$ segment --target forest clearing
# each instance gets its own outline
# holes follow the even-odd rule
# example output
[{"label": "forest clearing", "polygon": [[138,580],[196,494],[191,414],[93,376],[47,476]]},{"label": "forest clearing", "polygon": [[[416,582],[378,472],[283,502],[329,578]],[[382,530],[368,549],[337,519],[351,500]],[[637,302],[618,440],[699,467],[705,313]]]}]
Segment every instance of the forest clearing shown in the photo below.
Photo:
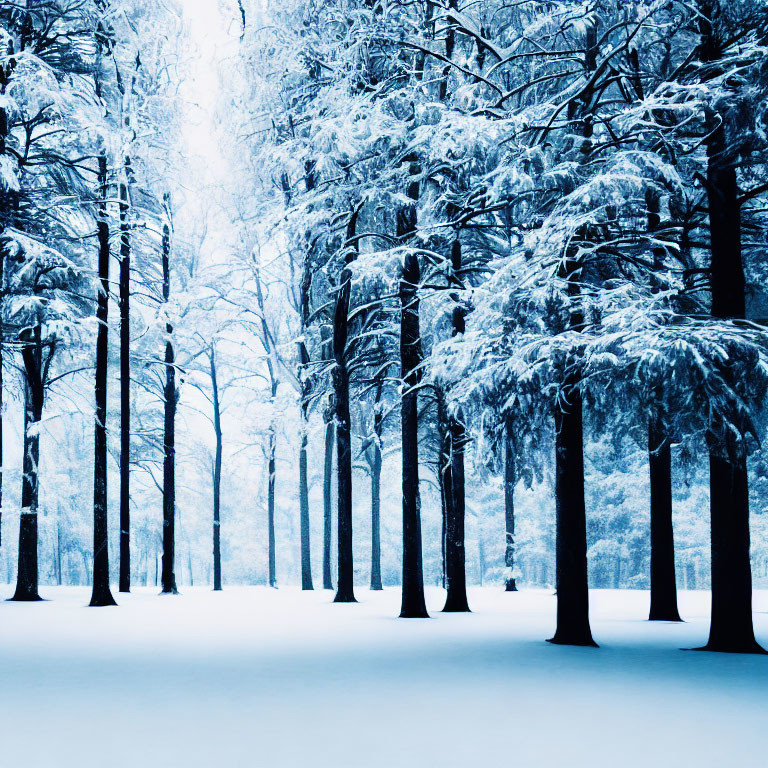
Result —
[{"label": "forest clearing", "polygon": [[[399,590],[360,591],[360,605],[333,605],[328,593],[234,587],[219,595],[204,588],[185,589],[178,600],[157,597],[155,590],[139,589],[122,599],[120,609],[92,613],[84,608],[86,589],[53,587],[50,604],[19,604],[3,612],[0,722],[7,765],[100,767],[106,754],[115,768],[143,765],[199,766],[332,765],[344,768],[491,765],[511,760],[523,767],[579,765],[632,768],[649,765],[760,768],[765,762],[768,668],[758,656],[682,653],[680,647],[700,645],[707,635],[708,594],[702,591],[679,594],[685,624],[647,622],[648,592],[637,590],[595,590],[592,594],[592,621],[602,649],[553,647],[539,639],[551,631],[555,597],[547,590],[527,590],[512,594],[493,588],[470,588],[473,614],[441,614],[442,589],[427,589],[427,605],[436,618],[411,622],[398,621]],[[755,595],[757,636],[768,642],[768,591]],[[28,732],[32,712],[38,733],[22,742],[17,735]]]}]

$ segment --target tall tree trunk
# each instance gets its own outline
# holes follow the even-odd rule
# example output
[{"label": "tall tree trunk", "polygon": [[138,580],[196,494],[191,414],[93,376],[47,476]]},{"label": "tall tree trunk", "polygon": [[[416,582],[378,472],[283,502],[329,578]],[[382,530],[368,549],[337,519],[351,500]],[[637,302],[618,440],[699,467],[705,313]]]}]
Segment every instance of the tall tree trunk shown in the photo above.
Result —
[{"label": "tall tree trunk", "polygon": [[[556,449],[555,464],[556,484],[556,566],[557,622],[555,634],[550,643],[584,646],[597,646],[592,637],[589,621],[589,601],[583,444],[583,407],[580,387],[581,373],[579,360],[570,359],[555,409]],[[580,291],[576,275],[578,268],[576,260],[571,253],[566,260],[564,271],[573,304],[570,322],[572,330],[582,330],[583,317],[578,298]]]},{"label": "tall tree trunk", "polygon": [[302,590],[313,590],[313,585],[311,569],[310,530],[308,489],[307,444],[307,426],[306,417],[303,417],[299,463],[300,519],[301,565],[301,576]]},{"label": "tall tree trunk", "polygon": [[349,327],[349,311],[351,288],[351,274],[349,266],[357,255],[356,226],[359,208],[351,213],[347,229],[346,265],[342,273],[334,312],[333,335],[333,350],[335,362],[333,376],[336,405],[337,478],[338,491],[337,504],[337,551],[338,561],[336,602],[356,602],[353,586],[354,575],[352,517],[352,478],[351,425],[349,395],[349,375],[346,356]]},{"label": "tall tree trunk", "polygon": [[24,421],[22,493],[22,507],[20,517],[17,582],[15,592],[11,600],[18,601],[37,601],[41,599],[38,593],[38,538],[39,458],[39,424],[42,414],[42,403],[43,393],[40,378],[40,351],[38,346],[35,350],[25,350],[25,371],[24,394]]},{"label": "tall tree trunk", "polygon": [[[98,259],[99,285],[97,303],[97,319],[98,325],[96,351],[95,393],[94,501],[94,537],[92,593],[90,605],[94,607],[110,606],[115,604],[110,588],[108,541],[107,450],[107,433],[106,428],[108,372],[108,318],[109,296],[110,238],[107,205],[108,177],[106,156],[103,151],[98,158],[98,171],[99,194],[97,232],[99,248]],[[99,79],[97,75],[97,94],[100,98]]]},{"label": "tall tree trunk", "polygon": [[[276,472],[276,427],[274,422],[270,425],[268,453],[268,524],[268,585],[273,588],[277,588],[276,569],[276,548],[275,525],[275,494]],[[274,403],[274,394],[272,399]]]},{"label": "tall tree trunk", "polygon": [[[465,519],[465,479],[464,456],[466,437],[462,412],[448,416],[448,431],[450,443],[450,482],[446,483],[447,500],[446,509],[447,514],[445,540],[447,597],[443,610],[447,612],[469,612],[466,588]],[[465,313],[458,294],[452,294],[455,305],[452,314],[452,336],[464,335],[465,330]],[[460,285],[462,266],[462,251],[460,242],[457,237],[452,246],[451,263],[451,276],[453,284]]]},{"label": "tall tree trunk", "polygon": [[262,332],[262,342],[266,355],[266,361],[269,375],[272,412],[269,429],[268,452],[267,458],[268,484],[267,509],[268,544],[268,585],[273,588],[277,588],[276,572],[275,501],[277,428],[274,412],[279,385],[277,374],[277,362],[267,321],[265,304],[259,269],[257,265],[254,270],[254,276],[256,287],[256,296],[259,309]]},{"label": "tall tree trunk", "polygon": [[381,565],[381,520],[380,516],[381,504],[381,482],[382,460],[381,442],[383,430],[383,415],[381,411],[381,404],[382,382],[378,381],[376,389],[376,397],[374,407],[374,437],[372,449],[373,454],[371,465],[371,567],[370,588],[373,592],[382,590]]},{"label": "tall tree trunk", "polygon": [[[5,264],[4,254],[0,251],[0,548],[2,548],[2,540],[3,478],[3,412],[4,390],[3,368],[4,346],[3,307],[5,291],[4,266]],[[0,110],[0,114],[4,116],[4,110]],[[0,135],[2,135],[2,131],[0,127]],[[0,227],[0,233],[4,228]],[[0,118],[0,125],[2,122],[2,118]]]},{"label": "tall tree trunk", "polygon": [[59,517],[57,514],[56,527],[56,558],[55,565],[57,586],[62,586],[63,582],[62,550],[62,543],[61,526]]},{"label": "tall tree trunk", "polygon": [[[709,638],[704,650],[730,652],[765,653],[756,641],[753,628],[747,460],[744,452],[731,456],[724,455],[722,447],[711,437],[710,458],[711,560],[712,611]],[[707,147],[708,164],[706,185],[710,220],[712,316],[721,319],[741,319],[745,317],[745,281],[741,245],[741,220],[736,164],[740,159],[729,148],[723,120],[709,136]],[[718,60],[722,55],[712,24],[713,15],[721,13],[718,3],[701,2],[702,62],[707,63]]]},{"label": "tall tree trunk", "polygon": [[222,441],[221,414],[214,346],[211,345],[209,358],[213,400],[214,429],[216,440],[216,445],[212,479],[213,489],[213,591],[222,591],[220,520],[221,474],[222,470]]},{"label": "tall tree trunk", "polygon": [[672,518],[671,449],[669,441],[666,437],[659,416],[653,413],[649,425],[650,516],[651,557],[650,570],[650,607],[649,620],[681,621],[678,610],[676,585],[674,541]]},{"label": "tall tree trunk", "polygon": [[[651,406],[649,425],[650,519],[650,604],[649,620],[681,621],[677,604],[674,539],[672,509],[671,446],[665,432],[661,413],[658,402]],[[661,224],[659,194],[650,190],[645,194],[648,214],[648,229],[651,234],[655,233]],[[663,269],[664,248],[654,248],[654,273],[660,274]],[[654,291],[661,287],[655,283]]]},{"label": "tall tree trunk", "polygon": [[556,552],[557,624],[555,636],[549,641],[558,644],[596,646],[591,634],[589,622],[585,500],[584,493],[583,437],[582,402],[577,373],[567,376],[555,417],[556,425],[556,515],[557,521]]},{"label": "tall tree trunk", "polygon": [[331,568],[332,520],[332,478],[334,437],[335,433],[333,416],[326,422],[325,429],[324,458],[323,498],[323,589],[333,590]]},{"label": "tall tree trunk", "polygon": [[[549,642],[583,646],[596,646],[591,634],[589,619],[588,580],[583,448],[583,412],[580,362],[571,358],[559,393],[555,411],[556,445],[556,517],[557,521],[556,550],[557,625],[554,637]],[[581,266],[576,248],[570,246],[560,275],[566,282],[571,304],[570,329],[577,331],[583,330],[584,317],[580,302],[580,289],[579,282]],[[569,117],[578,124],[585,140],[581,150],[585,161],[590,157],[593,128],[590,114],[592,93],[585,93],[579,102],[572,102],[569,109]],[[595,70],[597,53],[597,21],[592,21],[586,28],[584,68],[587,74]]]},{"label": "tall tree trunk", "polygon": [[[175,573],[175,420],[178,396],[175,379],[175,358],[172,338],[173,328],[171,323],[166,323],[165,366],[163,461],[163,547],[162,559],[161,592],[165,594],[178,594]],[[170,297],[170,226],[166,223],[163,228],[162,255],[163,279],[163,299],[167,303]]]},{"label": "tall tree trunk", "polygon": [[[423,618],[428,616],[424,597],[419,477],[418,424],[418,390],[421,378],[422,350],[421,346],[418,291],[421,279],[418,255],[412,251],[405,254],[399,289],[401,310],[400,319],[400,353],[403,388],[401,406],[402,450],[403,537],[401,618]],[[407,242],[416,232],[416,202],[419,196],[419,178],[421,170],[414,158],[410,158],[410,181],[407,192],[412,202],[400,208],[397,217],[397,237],[402,242]]]},{"label": "tall tree trunk", "polygon": [[[120,332],[120,545],[119,592],[130,592],[131,580],[130,530],[130,410],[131,406],[130,387],[131,376],[130,355],[130,269],[131,247],[129,227],[129,197],[127,181],[120,184],[120,212],[121,250],[119,280]],[[126,173],[131,161],[126,158]]]},{"label": "tall tree trunk", "polygon": [[450,496],[448,489],[451,479],[451,468],[450,437],[444,391],[438,386],[435,391],[437,404],[437,429],[439,445],[438,452],[438,470],[437,475],[440,494],[441,512],[441,563],[440,584],[445,590],[447,583],[446,560],[447,555],[446,548]]},{"label": "tall tree trunk", "polygon": [[505,513],[505,566],[507,570],[507,577],[505,583],[505,591],[510,592],[517,591],[516,580],[514,576],[515,560],[515,528],[514,495],[515,486],[517,481],[516,472],[514,437],[512,419],[508,417],[505,420],[504,449],[504,491]]},{"label": "tall tree trunk", "polygon": [[[5,252],[0,249],[0,547],[2,547],[2,491],[3,469],[3,401],[4,397],[3,364],[4,343],[3,306],[5,298]],[[15,67],[15,60],[12,56],[14,47],[10,38],[6,43],[7,63],[0,67],[0,95],[5,97],[12,72]],[[8,113],[6,108],[0,106],[0,155],[7,154],[7,139],[9,131]],[[0,235],[4,232],[7,226],[11,224],[12,220],[10,213],[13,207],[9,203],[6,208],[0,209]]]},{"label": "tall tree trunk", "polygon": [[446,581],[447,597],[443,610],[447,612],[469,612],[466,588],[465,521],[465,492],[464,447],[466,440],[466,435],[462,421],[462,416],[460,412],[457,417],[451,416],[449,423],[451,447],[450,451],[451,471],[450,484],[446,485],[447,494],[446,547]]},{"label": "tall tree trunk", "polygon": [[[310,247],[304,255],[301,273],[299,311],[301,326],[301,337],[298,344],[299,352],[300,417],[299,488],[300,516],[300,544],[301,576],[302,590],[313,590],[311,566],[311,544],[308,487],[308,459],[307,454],[308,434],[308,409],[311,392],[311,383],[308,372],[310,357],[306,342],[306,336],[310,318],[312,266],[312,250]],[[307,192],[311,192],[316,186],[316,175],[313,162],[308,160],[305,163],[305,182]]]}]

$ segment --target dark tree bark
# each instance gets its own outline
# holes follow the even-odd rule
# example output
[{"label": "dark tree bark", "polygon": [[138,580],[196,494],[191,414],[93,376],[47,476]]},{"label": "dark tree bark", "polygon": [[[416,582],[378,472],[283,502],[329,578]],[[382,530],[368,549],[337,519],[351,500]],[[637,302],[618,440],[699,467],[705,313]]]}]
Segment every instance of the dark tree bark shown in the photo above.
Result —
[{"label": "dark tree bark", "polygon": [[371,565],[370,588],[373,592],[383,590],[381,574],[381,522],[380,518],[381,502],[381,482],[382,460],[381,442],[383,431],[383,414],[381,410],[381,399],[383,384],[379,379],[376,388],[376,397],[374,403],[374,438],[372,442],[371,473]]},{"label": "dark tree bark", "polygon": [[[675,556],[672,514],[671,447],[665,431],[658,403],[652,404],[649,422],[650,520],[650,605],[649,620],[681,621],[678,610],[675,568]],[[646,204],[648,212],[648,229],[650,233],[656,232],[660,225],[660,202],[658,193],[649,190],[646,194]],[[663,268],[664,249],[654,248],[654,273],[660,273]],[[654,291],[661,286],[654,284]],[[659,390],[656,401],[661,399]]]},{"label": "dark tree bark", "polygon": [[[755,639],[753,626],[747,461],[744,451],[727,457],[714,437],[710,436],[710,493],[712,553],[711,564],[712,610],[709,639],[703,650],[729,652],[766,653]],[[719,120],[707,143],[708,163],[706,185],[710,221],[712,316],[721,319],[743,319],[745,315],[745,282],[741,243],[741,216],[736,168],[738,153],[730,149],[723,121]],[[713,28],[713,17],[721,12],[714,2],[701,2],[701,60],[706,64],[721,59],[720,41]]]},{"label": "dark tree bark", "polygon": [[[311,566],[311,545],[308,482],[308,461],[307,452],[308,412],[311,384],[309,374],[310,354],[305,340],[310,317],[312,264],[312,249],[309,247],[303,259],[299,292],[299,312],[301,324],[301,338],[298,344],[299,360],[298,378],[300,389],[301,430],[300,439],[299,466],[300,536],[301,581],[303,590],[313,590]],[[305,182],[307,192],[313,191],[316,184],[315,164],[308,160],[305,164]]]},{"label": "dark tree bark", "polygon": [[[453,56],[455,47],[455,32],[453,27],[450,23],[445,30],[445,56],[446,62],[450,62]],[[446,63],[440,79],[438,93],[440,102],[445,102],[447,96],[449,75],[451,71],[451,63]],[[448,0],[447,7],[451,10],[457,10],[457,0]],[[450,21],[450,14],[448,18]]]},{"label": "dark tree bark", "polygon": [[268,473],[268,582],[270,587],[277,588],[276,569],[276,561],[275,512],[276,455],[276,432],[273,424],[270,429],[269,440]]},{"label": "dark tree bark", "polygon": [[449,512],[448,511],[449,497],[448,486],[451,480],[451,456],[450,437],[445,399],[445,394],[440,387],[436,387],[435,392],[437,404],[437,429],[439,445],[438,454],[438,469],[437,476],[440,493],[441,513],[441,586],[445,589],[447,584],[446,561],[446,542]]},{"label": "dark tree bark", "polygon": [[[163,464],[163,542],[161,588],[163,594],[178,594],[175,574],[175,420],[178,398],[175,376],[175,358],[172,338],[173,328],[171,323],[166,322],[164,410]],[[170,226],[166,223],[163,228],[162,251],[163,285],[163,299],[167,303],[170,297]]]},{"label": "dark tree bark", "polygon": [[[5,294],[5,277],[4,273],[5,259],[4,254],[0,250],[0,549],[2,545],[2,506],[3,498],[2,494],[3,490],[3,417],[4,385],[3,373],[4,343],[3,310],[3,305]],[[4,110],[0,110],[0,115],[4,114]],[[4,228],[0,226],[0,234]],[[2,135],[2,129],[0,126],[0,135]],[[3,121],[0,116],[0,123]]]},{"label": "dark tree bark", "polygon": [[[2,491],[3,469],[3,398],[4,392],[3,369],[4,339],[3,314],[2,308],[5,298],[5,252],[0,248],[0,548],[2,544]],[[12,72],[15,67],[15,61],[13,57],[13,41],[8,40],[5,52],[8,56],[6,65],[0,66],[0,95],[5,96]],[[7,139],[9,131],[8,114],[6,108],[0,107],[0,155],[5,155],[7,151]],[[0,235],[11,222],[10,211],[12,205],[8,204],[0,208]]]},{"label": "dark tree bark", "polygon": [[24,348],[23,353],[25,366],[24,399],[24,421],[22,493],[19,535],[17,583],[12,601],[37,601],[41,599],[38,593],[38,546],[39,450],[39,425],[42,415],[44,392],[42,373],[40,341],[40,325],[35,328],[35,341],[31,347]]},{"label": "dark tree bark", "polygon": [[[120,185],[120,262],[119,285],[120,329],[120,545],[119,592],[130,592],[131,579],[130,530],[130,411],[131,406],[130,385],[131,380],[130,351],[130,271],[131,249],[129,217],[129,197],[127,181]],[[126,174],[130,166],[130,161],[126,157]]]},{"label": "dark tree bark", "polygon": [[220,505],[222,461],[222,441],[221,414],[216,364],[214,348],[211,344],[209,355],[213,403],[214,429],[216,440],[216,445],[212,476],[213,494],[213,587],[214,591],[222,591],[222,583],[220,524]]},{"label": "dark tree bark", "polygon": [[[592,637],[589,621],[586,525],[583,443],[583,414],[581,390],[581,366],[577,359],[572,358],[568,362],[555,411],[556,445],[556,517],[557,521],[556,548],[557,626],[551,643],[584,646],[597,646]],[[584,319],[580,301],[579,281],[581,269],[576,249],[571,247],[566,255],[560,275],[566,282],[571,302],[570,328],[578,332],[583,328]],[[583,157],[587,159],[591,151],[592,124],[589,114],[592,94],[586,92],[578,102],[571,102],[568,116],[578,124],[585,139],[582,149]],[[597,26],[593,23],[587,27],[584,64],[586,72],[592,72],[596,68],[597,46]]]},{"label": "dark tree bark", "polygon": [[[589,601],[583,443],[583,411],[581,389],[581,367],[579,361],[572,358],[568,362],[555,411],[556,447],[555,465],[556,481],[556,561],[557,627],[551,643],[584,646],[597,646],[592,637],[589,621]],[[577,281],[578,265],[572,253],[566,259],[564,274],[573,305],[571,312],[570,325],[573,330],[581,330],[584,321],[579,302],[580,289]]]},{"label": "dark tree bark", "polygon": [[446,559],[446,582],[447,596],[443,612],[469,612],[466,588],[465,555],[465,492],[464,447],[466,443],[466,436],[460,412],[457,417],[451,417],[449,422],[451,447],[450,453],[451,467],[450,483],[446,484],[447,498],[446,510],[447,514],[445,543]]},{"label": "dark tree bark", "polygon": [[570,374],[566,379],[558,409],[555,414],[556,430],[556,515],[557,522],[556,549],[557,627],[551,643],[585,646],[596,646],[591,634],[589,622],[585,498],[584,491],[582,401],[577,374]]},{"label": "dark tree bark", "polygon": [[660,419],[654,414],[649,425],[650,512],[651,559],[650,568],[650,607],[649,620],[681,621],[678,610],[676,585],[674,541],[672,518],[671,452],[669,441],[666,437]]},{"label": "dark tree bark", "polygon": [[515,451],[512,419],[508,417],[505,421],[504,446],[504,491],[505,513],[505,566],[508,570],[508,575],[505,582],[505,591],[510,592],[517,591],[516,581],[513,575],[515,564],[515,527],[514,492],[517,479],[516,474]]},{"label": "dark tree bark", "polygon": [[[31,15],[28,11],[22,18],[17,18],[19,25],[19,41],[15,40],[13,35],[6,35],[4,40],[2,65],[0,63],[0,96],[5,97],[19,59],[16,55],[17,50],[24,51],[31,43],[33,28]],[[4,334],[2,305],[6,297],[5,274],[5,250],[0,248],[0,546],[2,546],[2,501],[3,459],[3,405],[4,386],[2,369],[4,346]],[[0,234],[4,233],[6,228],[13,226],[19,206],[20,196],[17,191],[6,188],[3,192],[0,208]],[[8,108],[0,106],[0,157],[9,154],[7,142],[10,131]]]},{"label": "dark tree bark", "polygon": [[[276,460],[277,434],[274,411],[270,422],[267,459],[268,481],[267,510],[268,542],[268,585],[273,588],[277,587],[276,573],[275,506]],[[256,297],[261,317],[262,341],[265,351],[270,384],[271,402],[274,408],[279,386],[279,381],[277,375],[277,365],[270,332],[267,324],[264,297],[261,282],[259,268],[254,268],[254,274],[256,289]]]},{"label": "dark tree bark", "polygon": [[[448,417],[448,430],[450,450],[450,480],[445,484],[446,496],[445,562],[447,598],[443,610],[447,612],[469,612],[466,588],[465,551],[465,484],[464,453],[467,438],[463,422],[463,416],[460,412]],[[461,304],[459,295],[454,293],[452,297],[455,305],[452,314],[452,336],[463,335],[465,331],[465,311]],[[462,253],[461,244],[458,238],[452,243],[451,264],[451,276],[453,284],[460,285],[462,266]]]},{"label": "dark tree bark", "polygon": [[[96,351],[95,392],[94,502],[94,540],[92,593],[90,606],[97,607],[115,605],[109,582],[108,524],[107,469],[107,436],[106,432],[108,365],[108,330],[110,239],[106,198],[108,185],[107,160],[103,151],[98,158],[99,201],[98,206],[97,232],[99,249],[98,256],[99,288],[97,302],[97,319],[98,325]],[[99,81],[97,76],[97,96],[101,96],[98,85]]]},{"label": "dark tree bark", "polygon": [[306,422],[305,418],[302,431],[299,460],[300,512],[301,569],[301,576],[302,590],[313,590],[313,584],[311,570],[310,530],[308,487],[307,445]]},{"label": "dark tree bark", "polygon": [[[301,582],[303,590],[313,590],[311,566],[309,500],[308,495],[308,469],[307,444],[308,415],[307,411],[310,386],[307,376],[307,368],[310,361],[306,346],[303,341],[299,345],[300,368],[299,377],[301,392],[301,413],[299,463],[300,538]],[[309,311],[308,300],[302,299],[302,327],[304,327],[305,316]],[[302,286],[302,297],[306,296],[305,290]]]},{"label": "dark tree bark", "polygon": [[[130,185],[134,182],[131,158],[127,153],[124,157],[124,176],[119,185],[120,266],[119,273],[120,345],[120,528],[119,551],[119,592],[130,592],[131,580],[130,516],[130,469],[131,451],[130,440],[131,416],[130,309],[131,240],[130,207]],[[116,83],[124,109],[120,110],[124,128],[131,129],[131,113],[126,99],[128,95],[118,61],[113,57]],[[129,97],[134,98],[136,81],[141,64],[141,57],[137,54]]]},{"label": "dark tree bark", "polygon": [[333,417],[326,421],[325,430],[324,456],[323,497],[323,589],[332,590],[333,588],[331,569],[332,523],[332,479],[333,455],[335,431]]},{"label": "dark tree bark", "polygon": [[[424,595],[420,504],[418,434],[418,390],[421,378],[422,351],[421,346],[418,290],[421,279],[418,255],[411,251],[405,254],[399,289],[401,310],[400,329],[400,353],[403,388],[401,406],[402,446],[403,540],[401,618],[428,618]],[[421,170],[415,159],[410,159],[410,181],[407,192],[412,202],[399,209],[397,216],[397,236],[401,242],[407,242],[416,231],[416,202],[419,196],[419,177]]]},{"label": "dark tree bark", "polygon": [[62,586],[63,582],[62,548],[62,538],[61,525],[57,516],[56,525],[55,559],[55,571],[57,586]]},{"label": "dark tree bark", "polygon": [[[3,362],[3,348],[4,350],[3,337],[2,308],[0,304],[0,549],[2,546],[2,515],[3,467],[3,403],[4,397]],[[0,256],[0,293],[3,289],[2,276],[2,256]]]},{"label": "dark tree bark", "polygon": [[357,255],[356,226],[360,208],[351,213],[347,229],[346,265],[342,273],[335,306],[333,326],[333,350],[335,363],[333,373],[336,413],[337,473],[338,494],[337,499],[337,553],[338,561],[336,602],[356,602],[353,586],[354,574],[352,520],[352,478],[351,425],[349,395],[349,373],[347,365],[347,346],[349,330],[349,311],[351,288],[351,274],[349,266]]}]

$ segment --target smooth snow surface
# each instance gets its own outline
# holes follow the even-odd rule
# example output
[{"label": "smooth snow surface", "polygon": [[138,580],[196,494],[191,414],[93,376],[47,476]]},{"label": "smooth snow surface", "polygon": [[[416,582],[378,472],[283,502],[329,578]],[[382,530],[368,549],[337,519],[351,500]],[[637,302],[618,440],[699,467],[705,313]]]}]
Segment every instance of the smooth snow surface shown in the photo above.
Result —
[{"label": "smooth snow surface", "polygon": [[[187,587],[179,597],[161,597],[146,589],[119,596],[120,608],[86,609],[88,589],[50,588],[42,590],[49,603],[0,603],[0,765],[15,768],[195,768],[293,768],[527,767],[764,768],[768,763],[768,657],[684,652],[680,650],[706,641],[708,593],[680,593],[685,624],[647,623],[648,593],[636,591],[592,591],[592,628],[601,649],[567,648],[542,642],[552,633],[555,599],[544,590],[507,594],[496,587],[470,590],[471,615],[441,615],[442,591],[428,591],[431,620],[398,620],[399,592],[370,593],[358,588],[359,605],[334,605],[329,592],[302,593],[296,589],[228,588],[222,593]],[[759,640],[768,645],[768,590],[755,594],[755,619]]]}]

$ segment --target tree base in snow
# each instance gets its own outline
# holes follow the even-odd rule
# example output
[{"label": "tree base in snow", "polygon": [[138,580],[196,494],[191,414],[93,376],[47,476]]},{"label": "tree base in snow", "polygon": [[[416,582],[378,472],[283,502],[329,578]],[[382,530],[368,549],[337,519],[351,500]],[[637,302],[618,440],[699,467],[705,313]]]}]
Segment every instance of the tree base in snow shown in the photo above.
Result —
[{"label": "tree base in snow", "polygon": [[445,605],[442,611],[445,612],[470,612],[467,599],[466,594],[457,596],[449,594],[447,597]]},{"label": "tree base in snow", "polygon": [[652,611],[649,615],[649,621],[683,622],[683,619],[678,615],[680,614],[676,611]]},{"label": "tree base in snow", "polygon": [[19,589],[11,598],[7,598],[9,602],[15,601],[16,602],[34,602],[44,600],[36,592],[30,593],[24,591],[20,592],[19,593]]},{"label": "tree base in snow", "polygon": [[555,636],[547,640],[548,643],[559,645],[568,645],[582,647],[590,647],[599,648],[598,644],[594,641],[590,634],[577,633],[571,634],[562,632],[558,632]]},{"label": "tree base in snow", "polygon": [[101,607],[116,606],[117,604],[112,595],[110,590],[108,588],[105,590],[94,591],[92,595],[89,607]]},{"label": "tree base in snow", "polygon": [[505,586],[505,592],[514,592],[518,591],[516,586],[516,582],[514,578],[507,578]]},{"label": "tree base in snow", "polygon": [[404,586],[400,606],[400,619],[428,619],[427,605],[424,599],[424,589],[420,584],[417,588],[415,585],[410,589]]},{"label": "tree base in snow", "polygon": [[688,650],[711,652],[739,654],[768,655],[768,651],[758,644],[756,640],[751,641],[727,643],[720,642],[716,643],[709,642],[704,646]]}]

